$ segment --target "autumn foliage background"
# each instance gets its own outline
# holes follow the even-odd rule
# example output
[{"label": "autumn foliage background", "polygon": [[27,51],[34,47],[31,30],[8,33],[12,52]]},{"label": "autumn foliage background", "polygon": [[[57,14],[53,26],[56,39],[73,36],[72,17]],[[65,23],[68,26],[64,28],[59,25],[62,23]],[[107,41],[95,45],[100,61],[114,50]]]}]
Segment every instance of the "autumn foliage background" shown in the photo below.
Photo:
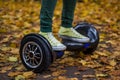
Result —
[{"label": "autumn foliage background", "polygon": [[[75,54],[71,52],[66,51],[64,56],[60,59],[56,60],[49,68],[48,70],[41,74],[36,74],[30,71],[27,71],[23,66],[19,57],[19,50],[20,42],[23,36],[31,32],[38,33],[40,29],[40,21],[39,17],[41,4],[40,1],[36,0],[37,1],[31,0],[0,0],[0,80],[9,80],[13,79],[18,80],[25,80],[23,79],[30,80],[82,80],[80,79],[87,80],[120,80],[120,0],[79,0],[76,7],[73,25],[76,25],[77,23],[85,21],[94,24],[95,26],[98,30],[100,34],[100,42],[96,51],[92,54],[83,54],[81,51],[79,54]],[[59,28],[61,20],[62,0],[58,0],[58,2],[54,13],[53,22],[53,29],[54,35],[57,35]]]}]

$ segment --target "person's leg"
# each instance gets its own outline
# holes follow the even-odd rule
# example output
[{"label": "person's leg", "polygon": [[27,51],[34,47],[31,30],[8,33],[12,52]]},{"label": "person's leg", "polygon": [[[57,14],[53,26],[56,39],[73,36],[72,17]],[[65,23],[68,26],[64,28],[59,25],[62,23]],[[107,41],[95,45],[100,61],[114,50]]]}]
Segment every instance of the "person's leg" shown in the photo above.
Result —
[{"label": "person's leg", "polygon": [[75,8],[77,0],[63,0],[63,5],[62,16],[62,20],[61,27],[59,31],[59,34],[61,38],[64,38],[69,39],[73,41],[81,42],[85,43],[90,41],[90,39],[89,38],[84,36],[85,35],[82,35],[72,28],[72,24],[74,15]]},{"label": "person's leg", "polygon": [[42,6],[41,4],[40,18],[40,31],[43,32],[52,32],[52,22],[53,14],[56,4],[57,0],[42,0],[41,2]]},{"label": "person's leg", "polygon": [[52,20],[53,14],[57,0],[42,0],[42,4],[40,14],[40,34],[46,38],[50,43],[54,51],[55,50],[65,50],[66,48],[67,47],[62,44],[53,36],[52,31]]},{"label": "person's leg", "polygon": [[77,0],[63,0],[63,4],[62,17],[62,21],[61,26],[68,28],[71,28],[72,26],[73,19],[74,15],[75,8]]}]

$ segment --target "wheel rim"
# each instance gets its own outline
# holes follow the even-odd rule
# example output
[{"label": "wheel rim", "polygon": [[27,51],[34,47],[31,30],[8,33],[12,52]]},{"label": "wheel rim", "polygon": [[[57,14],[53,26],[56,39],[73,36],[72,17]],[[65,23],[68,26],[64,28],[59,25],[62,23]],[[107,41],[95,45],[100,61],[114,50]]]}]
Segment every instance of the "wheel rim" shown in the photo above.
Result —
[{"label": "wheel rim", "polygon": [[36,43],[31,41],[32,42],[28,42],[24,45],[22,53],[22,57],[26,65],[30,67],[31,68],[37,68],[41,63],[43,58],[42,51],[41,47]]}]

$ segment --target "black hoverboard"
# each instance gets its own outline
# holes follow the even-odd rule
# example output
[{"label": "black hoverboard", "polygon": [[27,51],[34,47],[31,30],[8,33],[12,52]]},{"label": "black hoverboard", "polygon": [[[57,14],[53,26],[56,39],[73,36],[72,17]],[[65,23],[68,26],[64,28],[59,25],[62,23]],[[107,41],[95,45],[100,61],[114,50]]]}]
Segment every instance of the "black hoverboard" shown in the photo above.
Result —
[{"label": "black hoverboard", "polygon": [[[20,49],[20,57],[24,66],[28,69],[26,70],[30,70],[34,72],[41,72],[47,69],[50,65],[51,64],[52,64],[54,60],[55,62],[55,59],[60,58],[64,55],[64,51],[54,51],[51,46],[49,42],[44,37],[39,34],[31,33],[32,34],[25,35],[22,40],[21,42]],[[74,42],[66,39],[62,39],[62,43],[67,46],[67,51],[79,51],[77,52],[81,51],[86,54],[90,54],[94,52],[96,49],[98,45],[99,41],[99,34],[98,32],[92,24],[86,23],[82,22],[84,23],[80,23],[74,27],[75,30],[84,35],[90,38],[90,42],[88,43],[84,43]]]}]

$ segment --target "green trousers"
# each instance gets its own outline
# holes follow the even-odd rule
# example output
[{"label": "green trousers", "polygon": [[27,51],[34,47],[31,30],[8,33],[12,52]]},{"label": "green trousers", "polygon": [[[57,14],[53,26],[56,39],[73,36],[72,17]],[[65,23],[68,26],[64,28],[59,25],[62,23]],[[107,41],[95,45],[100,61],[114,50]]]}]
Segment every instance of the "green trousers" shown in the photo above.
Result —
[{"label": "green trousers", "polygon": [[[52,20],[54,11],[57,1],[58,0],[42,0],[41,4],[42,3],[40,14],[40,27],[41,25],[40,31],[45,32],[52,32]],[[74,12],[76,4],[76,0],[63,0],[63,7],[62,12],[62,16],[61,20],[62,18],[61,25],[61,26],[69,28],[72,27],[73,18],[74,16]]]}]

